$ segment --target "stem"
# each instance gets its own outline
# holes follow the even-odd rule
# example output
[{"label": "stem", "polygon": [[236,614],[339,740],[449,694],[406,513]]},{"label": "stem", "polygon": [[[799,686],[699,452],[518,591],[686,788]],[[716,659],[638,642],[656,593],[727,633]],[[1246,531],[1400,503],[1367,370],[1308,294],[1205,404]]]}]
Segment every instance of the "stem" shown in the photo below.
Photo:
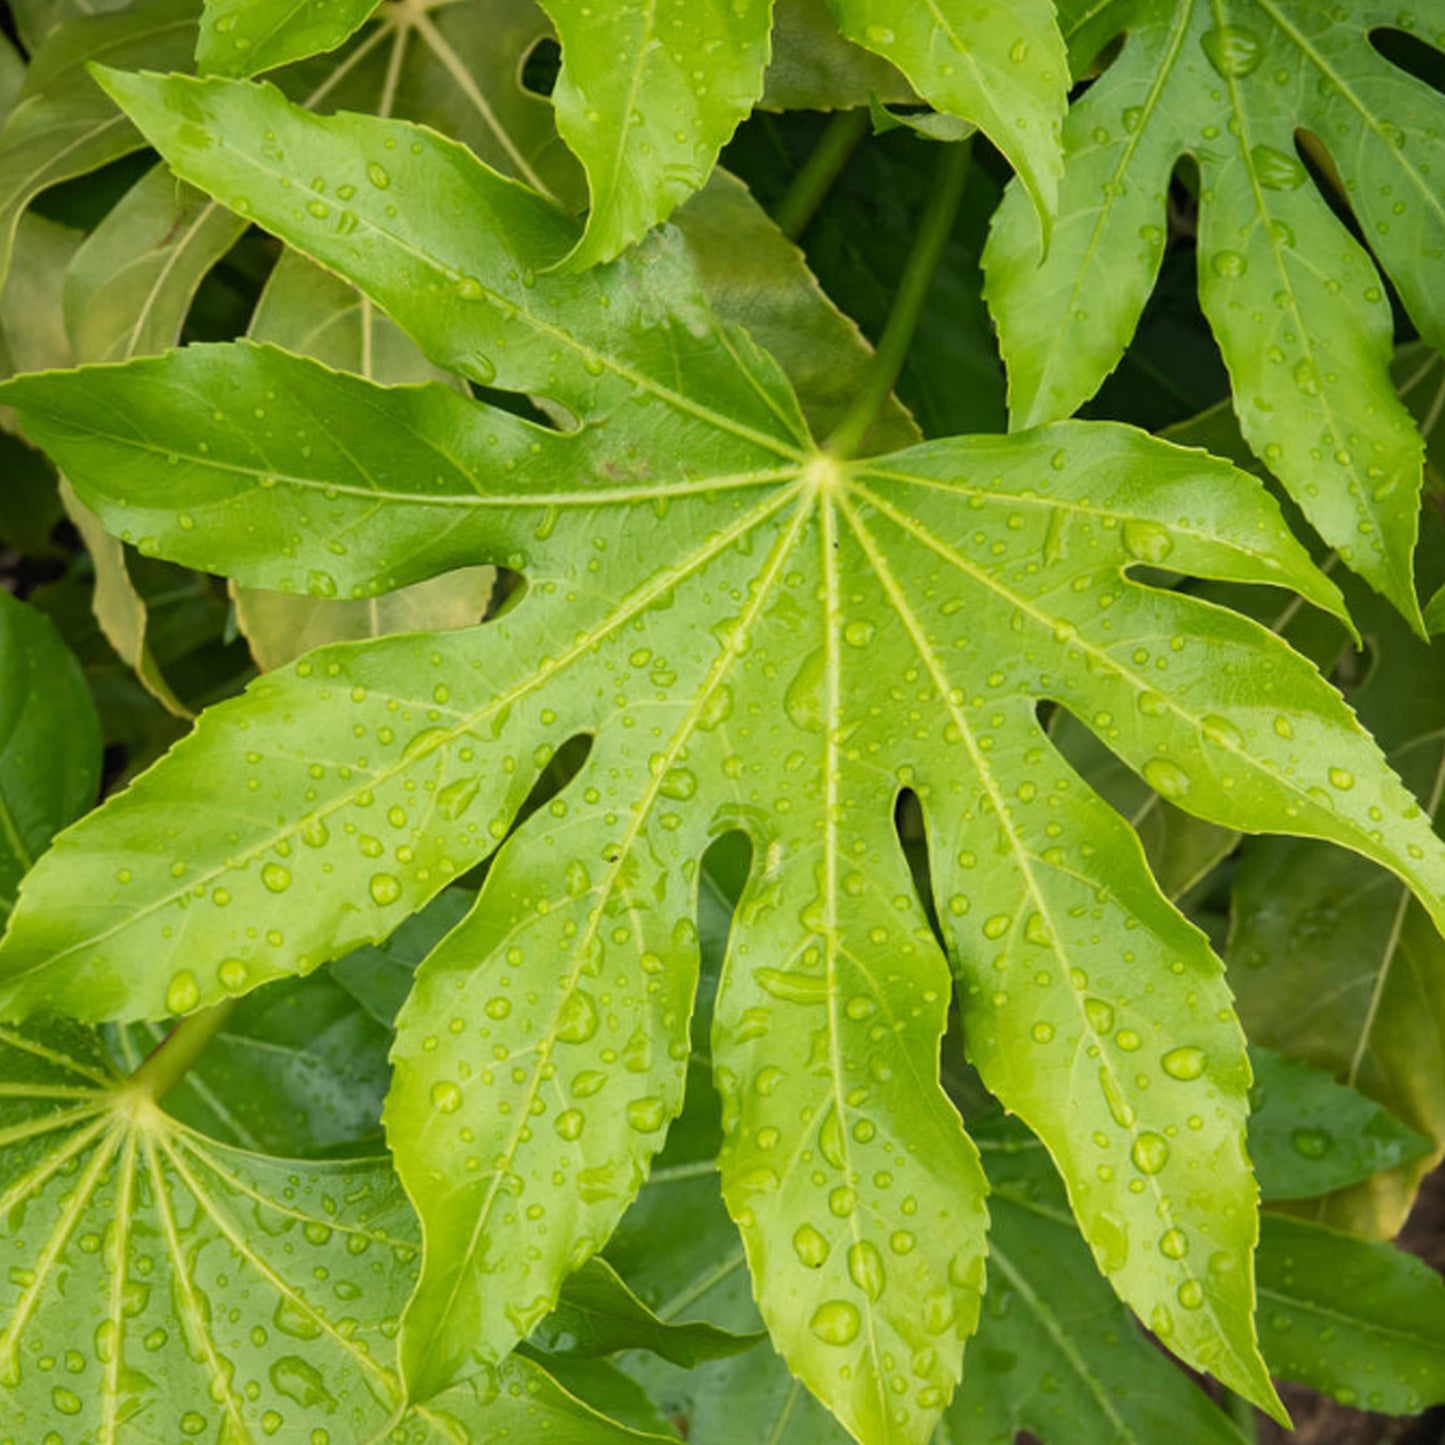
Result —
[{"label": "stem", "polygon": [[943,143],[938,176],[901,277],[894,302],[867,375],[845,416],[826,443],[826,450],[843,461],[852,456],[874,423],[901,370],[953,224],[968,173],[970,157],[970,141]]},{"label": "stem", "polygon": [[808,158],[797,171],[774,213],[774,221],[789,239],[796,242],[806,230],[824,199],[854,150],[868,130],[869,116],[865,109],[838,112],[831,120]]},{"label": "stem", "polygon": [[148,1094],[156,1103],[183,1077],[226,1024],[240,999],[229,999],[182,1019],[140,1065],[128,1081],[131,1088]]}]

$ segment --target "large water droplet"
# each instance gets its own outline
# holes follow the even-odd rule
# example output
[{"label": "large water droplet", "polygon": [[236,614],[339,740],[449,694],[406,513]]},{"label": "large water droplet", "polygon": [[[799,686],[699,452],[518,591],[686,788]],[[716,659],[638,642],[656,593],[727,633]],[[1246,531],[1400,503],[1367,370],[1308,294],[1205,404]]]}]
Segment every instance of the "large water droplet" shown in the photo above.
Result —
[{"label": "large water droplet", "polygon": [[1227,25],[1211,28],[1200,37],[1200,43],[1211,66],[1225,78],[1247,76],[1257,68],[1262,58],[1263,48],[1255,32],[1245,27]]},{"label": "large water droplet", "polygon": [[598,1030],[599,1018],[595,1000],[586,990],[575,988],[566,996],[559,1011],[556,1036],[561,1041],[573,1044],[580,1044],[592,1038]]},{"label": "large water droplet", "polygon": [[1188,774],[1177,764],[1167,758],[1152,758],[1143,766],[1143,779],[1162,797],[1171,801],[1184,797],[1190,790],[1191,780]]},{"label": "large water droplet", "polygon": [[276,893],[283,892],[288,889],[291,883],[291,875],[288,869],[282,865],[274,862],[265,864],[261,871],[261,878],[264,886],[270,891]]},{"label": "large water droplet", "polygon": [[1132,1160],[1141,1173],[1152,1175],[1159,1173],[1168,1161],[1170,1151],[1168,1143],[1163,1136],[1152,1132],[1143,1132],[1135,1140],[1131,1153]]},{"label": "large water droplet", "polygon": [[871,1301],[877,1301],[883,1292],[885,1281],[885,1273],[882,1259],[876,1247],[868,1240],[861,1240],[849,1247],[847,1259],[849,1274],[853,1281]]},{"label": "large water droplet", "polygon": [[861,1321],[857,1308],[849,1302],[836,1300],[826,1302],[818,1307],[811,1320],[810,1327],[815,1335],[826,1344],[842,1347],[852,1342],[858,1334]]},{"label": "large water droplet", "polygon": [[1206,1056],[1202,1050],[1191,1046],[1181,1046],[1170,1051],[1164,1055],[1161,1062],[1165,1073],[1179,1081],[1190,1081],[1198,1078],[1203,1074],[1206,1063]]},{"label": "large water droplet", "polygon": [[447,1080],[439,1080],[430,1088],[430,1100],[433,1108],[442,1113],[454,1113],[460,1108],[463,1098],[461,1089],[455,1082]]},{"label": "large water droplet", "polygon": [[181,970],[176,973],[171,980],[166,993],[166,1007],[171,1014],[183,1014],[195,1008],[199,1002],[200,994],[194,974],[188,970]]},{"label": "large water droplet", "polygon": [[793,1238],[793,1247],[800,1262],[806,1267],[812,1269],[820,1268],[825,1262],[829,1253],[829,1246],[824,1236],[811,1225],[803,1224],[795,1232]]}]

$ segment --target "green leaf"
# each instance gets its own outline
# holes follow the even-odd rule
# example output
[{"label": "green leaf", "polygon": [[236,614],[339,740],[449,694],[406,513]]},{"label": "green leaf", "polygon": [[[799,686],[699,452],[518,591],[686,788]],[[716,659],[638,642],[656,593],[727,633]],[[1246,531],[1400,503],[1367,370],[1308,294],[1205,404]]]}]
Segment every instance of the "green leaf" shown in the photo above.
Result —
[{"label": "green leaf", "polygon": [[93,804],[99,783],[100,741],[98,720],[80,669],[49,620],[0,588],[0,913],[9,916],[20,880],[57,832]]},{"label": "green leaf", "polygon": [[[1341,1228],[1390,1238],[1402,1225],[1418,1184],[1445,1148],[1445,1093],[1442,1025],[1445,1021],[1445,944],[1431,919],[1387,873],[1356,855],[1296,840],[1255,840],[1243,849],[1234,887],[1229,951],[1231,978],[1252,1038],[1321,1067],[1433,1141],[1431,1152],[1317,1206],[1318,1218]],[[1353,701],[1429,814],[1439,820],[1445,807],[1445,641],[1426,646],[1377,606],[1373,614],[1357,608],[1376,662]]]},{"label": "green leaf", "polygon": [[1445,588],[1442,588],[1431,601],[1425,612],[1425,619],[1428,631],[1433,635],[1445,634]]},{"label": "green leaf", "polygon": [[[245,588],[234,589],[237,620],[261,669],[278,667],[315,648],[333,642],[404,632],[462,627],[480,622],[496,583],[495,568],[466,567],[375,597],[356,601],[303,597]],[[391,383],[446,378],[446,374],[431,366],[402,332],[353,288],[292,252],[285,252],[271,274],[252,320],[251,336],[379,381]]]},{"label": "green leaf", "polygon": [[140,147],[141,139],[87,72],[91,63],[185,68],[195,36],[195,0],[138,0],[121,11],[74,20],[56,31],[34,55],[15,107],[0,134],[0,280],[8,272],[17,221],[33,198],[46,187],[86,172]]},{"label": "green leaf", "polygon": [[[390,1075],[385,1062],[391,1034],[325,970],[306,978],[287,980],[243,999],[197,1063],[166,1096],[166,1109],[184,1123],[226,1144],[283,1157],[341,1157],[380,1149],[379,1113]],[[128,1071],[134,1071],[168,1032],[157,1023],[118,1025],[112,1053]]]},{"label": "green leaf", "polygon": [[267,71],[301,58],[336,48],[349,38],[376,9],[378,0],[205,0],[196,50],[196,65],[201,72],[243,77]]},{"label": "green leaf", "polygon": [[1297,1220],[1265,1214],[1258,1258],[1261,1338],[1268,1360],[1279,1374],[1330,1394],[1343,1403],[1390,1414],[1413,1414],[1445,1400],[1445,1282],[1423,1262],[1387,1244],[1367,1241]]},{"label": "green leaf", "polygon": [[775,0],[771,58],[765,76],[761,108],[774,111],[807,110],[825,111],[846,110],[867,106],[874,96],[884,103],[910,103],[918,99],[898,70],[881,57],[848,42],[840,35],[826,0]]},{"label": "green leaf", "polygon": [[394,1366],[396,1317],[412,1283],[417,1246],[415,1219],[386,1160],[307,1163],[270,1158],[216,1142],[160,1110],[142,1078],[122,1079],[92,1033],[69,1023],[0,1031],[0,1199],[7,1216],[5,1284],[0,1285],[0,1375],[6,1386],[6,1427],[38,1441],[47,1430],[84,1432],[83,1438],[122,1442],[156,1439],[385,1439],[393,1445],[477,1445],[541,1437],[571,1445],[618,1445],[651,1438],[603,1418],[556,1383],[542,1366],[521,1356],[403,1413]]},{"label": "green leaf", "polygon": [[991,1182],[990,1287],[964,1385],[946,1415],[938,1445],[952,1441],[991,1445],[1011,1445],[1021,1430],[1053,1445],[1152,1445],[1172,1435],[1203,1445],[1242,1445],[1239,1433],[1204,1394],[1150,1344],[1104,1284],[1075,1230],[1056,1176],[1039,1142],[1015,1127],[980,1136]]},{"label": "green leaf", "polygon": [[0,542],[30,557],[44,557],[53,553],[52,533],[64,514],[59,496],[56,473],[44,457],[17,437],[0,431],[0,472],[6,480],[0,494]]},{"label": "green leaf", "polygon": [[1432,1153],[1431,1142],[1393,1117],[1388,1111],[1359,1093],[1336,1082],[1327,1072],[1257,1045],[1250,1052],[1254,1083],[1250,1093],[1249,1151],[1265,1200],[1304,1200],[1329,1193]]},{"label": "green leaf", "polygon": [[628,1287],[607,1262],[594,1257],[566,1282],[559,1305],[533,1337],[533,1344],[550,1351],[587,1357],[611,1354],[621,1350],[643,1349],[686,1369],[707,1360],[728,1357],[748,1349],[761,1338],[760,1333],[738,1334],[703,1323],[673,1324],[660,1320]]},{"label": "green leaf", "polygon": [[553,95],[558,131],[587,171],[592,203],[585,232],[567,261],[576,270],[613,259],[704,184],[721,148],[761,95],[769,48],[772,0],[733,0],[728,4],[692,4],[687,0],[616,0],[602,7],[579,0],[542,0],[562,43],[562,67]]},{"label": "green leaf", "polygon": [[1047,235],[1057,208],[1058,184],[1063,171],[1060,132],[1065,113],[1069,79],[1068,61],[1051,5],[1045,0],[946,0],[828,0],[845,37],[889,60],[904,74],[920,96],[937,110],[973,122],[993,141],[1015,169]]},{"label": "green leaf", "polygon": [[[49,1003],[129,1017],[186,1010],[373,940],[503,841],[540,773],[572,737],[592,740],[578,774],[516,830],[492,864],[475,910],[428,958],[400,1018],[388,1132],[426,1226],[427,1259],[403,1332],[403,1366],[418,1392],[504,1357],[617,1224],[680,1104],[697,965],[697,861],[717,832],[746,831],[755,859],[720,989],[711,1053],[726,1106],[723,1189],[742,1230],[764,1318],[788,1363],[860,1436],[921,1442],[951,1394],[982,1287],[983,1182],[971,1147],[936,1078],[949,975],[892,824],[899,790],[912,789],[928,826],[929,869],[973,1059],[988,1086],[1047,1141],[1096,1258],[1145,1320],[1170,1320],[1172,1348],[1267,1405],[1273,1401],[1250,1326],[1255,1189],[1242,1151],[1247,1063],[1217,959],[1160,894],[1125,823],[1063,763],[1036,719],[1041,700],[1062,703],[1169,800],[1223,826],[1332,838],[1389,866],[1445,917],[1445,849],[1337,695],[1279,639],[1242,616],[1129,576],[1134,567],[1290,587],[1333,611],[1339,603],[1258,485],[1223,463],[1108,425],[1069,424],[1012,438],[951,439],[853,463],[816,452],[778,367],[708,314],[679,237],[663,235],[615,264],[578,275],[549,272],[577,231],[548,205],[428,132],[387,121],[306,116],[266,87],[107,76],[176,168],[362,288],[438,362],[578,420],[560,433],[440,387],[385,389],[245,344],[10,383],[4,393],[118,529],[143,529],[160,552],[263,585],[372,593],[469,561],[500,560],[528,575],[524,599],[484,629],[330,647],[213,710],[163,764],[60,843],[30,878],[0,959],[11,1014]],[[1190,1244],[1179,1259],[1151,1243],[1175,1228]]]},{"label": "green leaf", "polygon": [[328,1427],[340,1438],[361,1439],[385,1425],[397,1406],[389,1329],[411,1283],[416,1231],[405,1198],[384,1162],[298,1165],[244,1153],[199,1136],[162,1113],[147,1093],[127,1088],[87,1032],[69,1025],[0,1032],[0,1195],[7,1217],[0,1302],[0,1375],[6,1384],[6,1425],[21,1438],[40,1440],[52,1427],[98,1439],[182,1438],[208,1429],[212,1437],[265,1438],[289,1422]]},{"label": "green leaf", "polygon": [[1421,472],[1421,440],[1389,383],[1393,323],[1384,285],[1369,255],[1335,216],[1300,156],[1295,137],[1343,195],[1422,333],[1437,349],[1445,345],[1445,211],[1434,175],[1445,163],[1445,99],[1382,57],[1368,39],[1375,24],[1413,29],[1411,17],[1358,4],[1340,11],[1297,0],[1243,0],[1229,7],[1140,0],[1086,6],[1070,0],[1063,26],[1081,66],[1127,32],[1124,48],[1072,107],[1065,128],[1066,167],[1055,230],[1042,261],[1037,223],[1022,194],[1009,197],[998,214],[986,258],[988,293],[1009,370],[1012,424],[1023,428],[1070,414],[1094,393],[1122,356],[1158,272],[1166,241],[1166,192],[1175,163],[1188,152],[1199,167],[1198,291],[1232,378],[1235,404],[1245,435],[1327,541],[1410,619],[1419,619],[1411,574]]},{"label": "green leaf", "polygon": [[[871,362],[872,350],[858,329],[828,298],[795,246],[784,237],[741,183],[721,170],[675,217],[712,310],[721,320],[741,326],[778,361],[797,394],[809,427],[815,436],[829,436],[842,419]],[[866,438],[869,450],[886,451],[906,446],[920,439],[917,427],[897,398],[890,398]]]}]

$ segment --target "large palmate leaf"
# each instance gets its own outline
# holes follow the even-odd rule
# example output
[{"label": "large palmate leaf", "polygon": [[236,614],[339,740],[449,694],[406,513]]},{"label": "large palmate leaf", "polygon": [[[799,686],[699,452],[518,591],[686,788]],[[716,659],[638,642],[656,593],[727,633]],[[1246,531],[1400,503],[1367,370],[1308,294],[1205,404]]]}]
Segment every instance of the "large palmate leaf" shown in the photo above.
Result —
[{"label": "large palmate leaf", "polygon": [[[1070,0],[1061,18],[1080,70],[1121,35],[1123,49],[1071,109],[1065,129],[1067,162],[1054,234],[1041,260],[1038,225],[1021,193],[1005,200],[986,254],[988,289],[1010,375],[1011,416],[1025,427],[1069,414],[1094,393],[1122,355],[1154,282],[1166,244],[1166,189],[1179,157],[1191,154],[1199,172],[1199,298],[1228,365],[1243,433],[1333,547],[1410,618],[1418,618],[1411,573],[1421,469],[1420,439],[1389,383],[1393,323],[1384,285],[1369,254],[1334,215],[1305,161],[1336,185],[1421,332],[1437,348],[1445,346],[1445,213],[1439,178],[1445,167],[1445,98],[1377,53],[1369,38],[1376,27],[1415,28],[1408,12],[1367,0],[1326,7],[1306,0],[1116,0],[1099,6]],[[1427,25],[1417,36],[1435,44]]]},{"label": "large palmate leaf", "polygon": [[[91,1032],[69,1023],[0,1030],[0,1202],[6,1216],[4,1285],[0,1287],[0,1376],[6,1391],[0,1443],[24,1445],[44,1439],[124,1445],[163,1440],[386,1440],[394,1445],[477,1445],[544,1438],[572,1445],[617,1445],[657,1439],[604,1418],[566,1392],[540,1363],[520,1355],[423,1405],[404,1407],[395,1368],[396,1318],[415,1278],[416,1219],[385,1159],[310,1162],[276,1159],[216,1142],[164,1113],[143,1073],[123,1078]],[[708,1355],[747,1343],[702,1325],[672,1332],[649,1314],[604,1272],[568,1310],[630,1308],[633,1345]]]},{"label": "large palmate leaf", "polygon": [[[703,184],[729,136],[763,94],[772,22],[773,0],[735,0],[697,5],[683,0],[634,0],[600,6],[577,0],[542,0],[562,42],[562,67],[554,95],[558,129],[587,172],[593,200],[585,232],[567,263],[578,268],[614,258]],[[1010,3],[951,0],[828,0],[836,24],[848,41],[896,65],[920,96],[938,109],[977,123],[1015,166],[1046,223],[1053,210],[1060,167],[1059,132],[1068,80],[1067,61],[1050,6],[1043,0]]]},{"label": "large palmate leaf", "polygon": [[1040,700],[1063,703],[1153,786],[1186,809],[1230,826],[1329,837],[1392,868],[1445,918],[1445,849],[1344,705],[1304,660],[1250,620],[1130,577],[1136,566],[1292,586],[1329,609],[1338,603],[1257,485],[1226,465],[1113,426],[1070,424],[1022,437],[935,442],[861,462],[816,450],[779,368],[744,335],[712,320],[676,236],[587,274],[556,272],[578,230],[550,205],[429,132],[392,121],[307,116],[267,87],[109,75],[107,83],[177,170],[359,286],[439,363],[484,385],[538,396],[579,425],[560,433],[442,387],[384,389],[266,347],[232,345],[9,383],[3,394],[117,530],[145,547],[257,586],[362,597],[479,560],[502,561],[527,575],[526,596],[488,627],[323,649],[211,712],[161,766],[60,841],[30,877],[0,956],[4,1008],[137,1018],[186,1011],[377,938],[504,839],[539,773],[572,737],[591,739],[581,770],[498,853],[476,908],[427,958],[400,1018],[387,1129],[427,1234],[425,1267],[403,1329],[403,1367],[417,1396],[504,1358],[615,1226],[680,1104],[695,980],[697,860],[717,832],[746,832],[756,857],[719,993],[712,1056],[725,1107],[724,1190],[746,1246],[764,1319],[792,1369],[865,1441],[926,1439],[955,1385],[983,1281],[984,1178],[936,1072],[950,977],[891,822],[901,789],[921,801],[937,915],[957,977],[969,1054],[990,1087],[1048,1143],[1097,1262],[1179,1354],[1271,1404],[1250,1324],[1255,1191],[1242,1148],[1248,1066],[1217,959],[1154,886],[1132,833],[1064,764],[1035,718]]}]

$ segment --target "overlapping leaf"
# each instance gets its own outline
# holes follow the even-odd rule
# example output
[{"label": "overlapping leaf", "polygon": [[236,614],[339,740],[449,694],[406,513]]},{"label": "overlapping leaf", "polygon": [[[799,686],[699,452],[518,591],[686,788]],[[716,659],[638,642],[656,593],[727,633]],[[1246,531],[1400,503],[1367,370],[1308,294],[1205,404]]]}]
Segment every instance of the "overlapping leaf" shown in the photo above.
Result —
[{"label": "overlapping leaf", "polygon": [[[682,0],[633,0],[598,7],[575,0],[542,0],[561,38],[563,65],[554,96],[559,132],[586,168],[593,198],[587,229],[567,263],[578,268],[615,258],[705,181],[723,144],[763,93],[772,21],[772,0],[744,0],[698,5]],[[933,0],[918,5],[892,0],[828,0],[834,19],[848,41],[893,63],[922,97],[940,110],[978,124],[1014,164],[1046,224],[1053,211],[1060,165],[1058,136],[1067,85],[1067,63],[1050,6],[1042,0],[1005,4]]]},{"label": "overlapping leaf", "polygon": [[441,364],[486,385],[538,396],[580,425],[559,433],[439,387],[383,389],[270,349],[235,345],[10,384],[5,394],[118,530],[167,555],[257,585],[361,597],[488,558],[525,571],[528,596],[488,628],[324,649],[211,712],[163,765],[61,842],[30,879],[3,951],[4,1007],[143,1017],[185,1011],[376,938],[501,842],[542,767],[575,735],[592,740],[580,773],[499,852],[475,911],[428,958],[401,1018],[388,1123],[401,1171],[424,1217],[428,1256],[403,1332],[403,1367],[418,1394],[495,1363],[551,1308],[561,1279],[605,1242],[680,1105],[695,977],[697,860],[718,831],[744,830],[756,857],[719,996],[712,1054],[725,1105],[724,1191],[742,1230],[764,1318],[789,1365],[864,1440],[924,1440],[953,1390],[983,1284],[984,1179],[935,1071],[950,978],[891,823],[900,789],[922,801],[938,919],[959,980],[968,1050],[988,1085],[1049,1144],[1093,1252],[1120,1292],[1182,1356],[1269,1404],[1250,1324],[1254,1188],[1242,1150],[1247,1063],[1217,959],[1159,893],[1125,824],[1068,769],[1035,719],[1040,700],[1062,702],[1165,797],[1226,826],[1327,837],[1379,860],[1445,917],[1445,856],[1420,811],[1334,693],[1276,638],[1242,617],[1131,578],[1136,566],[1291,586],[1329,609],[1338,603],[1257,486],[1225,465],[1112,426],[1067,425],[1018,438],[943,441],[860,463],[816,451],[780,370],[743,335],[713,322],[674,237],[580,276],[555,272],[577,232],[554,208],[431,134],[396,122],[306,116],[266,87],[111,76],[107,82],[177,170],[359,286]]},{"label": "overlapping leaf", "polygon": [[1157,274],[1166,243],[1166,192],[1174,165],[1187,153],[1199,166],[1199,296],[1232,376],[1235,405],[1246,437],[1344,559],[1413,619],[1418,617],[1411,572],[1421,470],[1420,439],[1388,381],[1393,327],[1385,287],[1368,252],[1335,215],[1306,163],[1336,186],[1425,338],[1445,346],[1445,211],[1439,177],[1445,170],[1445,98],[1380,55],[1370,39],[1376,26],[1412,30],[1427,44],[1438,39],[1407,12],[1361,0],[1329,7],[1298,0],[1185,0],[1119,0],[1105,5],[1064,5],[1063,26],[1081,72],[1117,36],[1123,48],[1070,111],[1064,134],[1068,157],[1054,236],[1042,260],[1037,223],[1023,195],[1010,196],[998,214],[987,254],[988,291],[1009,369],[1012,419],[1025,427],[1069,414],[1094,393],[1123,354]]}]

